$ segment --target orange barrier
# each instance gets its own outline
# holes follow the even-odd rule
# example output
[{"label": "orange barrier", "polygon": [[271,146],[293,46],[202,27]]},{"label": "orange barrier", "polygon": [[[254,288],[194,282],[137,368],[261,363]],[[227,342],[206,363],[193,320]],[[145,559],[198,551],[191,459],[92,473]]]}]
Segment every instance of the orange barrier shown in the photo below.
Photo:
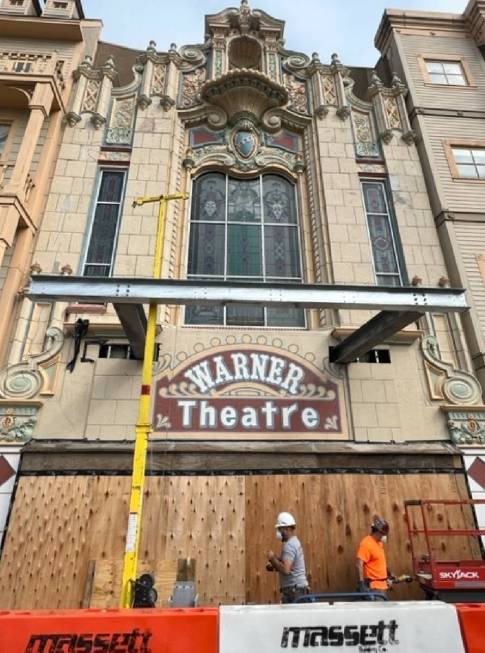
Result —
[{"label": "orange barrier", "polygon": [[485,604],[457,604],[456,607],[458,614],[463,637],[467,653],[484,653],[485,649]]},{"label": "orange barrier", "polygon": [[126,610],[68,610],[0,612],[0,653],[106,653],[115,651],[119,653],[211,653],[218,653],[219,620],[217,608],[193,609],[150,610],[146,609]]}]

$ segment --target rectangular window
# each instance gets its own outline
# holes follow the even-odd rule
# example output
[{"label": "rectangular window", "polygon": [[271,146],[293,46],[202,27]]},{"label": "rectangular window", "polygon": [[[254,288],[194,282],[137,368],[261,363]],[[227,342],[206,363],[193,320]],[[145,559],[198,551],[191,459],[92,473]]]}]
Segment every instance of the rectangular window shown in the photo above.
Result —
[{"label": "rectangular window", "polygon": [[[251,282],[302,282],[300,242],[295,192],[294,186],[284,178],[271,174],[248,180],[230,178],[220,173],[208,173],[198,178],[194,183],[188,263],[188,278]],[[186,323],[194,325],[266,326],[305,327],[304,311],[300,309],[284,309],[236,304],[232,304],[226,307],[214,306],[188,306],[185,313]]]},{"label": "rectangular window", "polygon": [[399,259],[394,221],[390,208],[386,190],[386,185],[384,181],[362,181],[362,189],[373,256],[373,260],[377,284],[389,286],[401,286],[403,282],[402,268],[403,266]]},{"label": "rectangular window", "polygon": [[122,206],[125,177],[126,173],[122,170],[102,170],[99,177],[99,183],[95,208],[91,226],[83,273],[86,276],[95,276],[106,277],[111,275]]},{"label": "rectangular window", "polygon": [[2,123],[0,123],[0,156],[5,152],[6,148],[7,140],[9,135],[10,129],[10,124]]},{"label": "rectangular window", "polygon": [[485,180],[485,148],[472,148],[452,147],[453,156],[458,176],[465,179],[478,179]]},{"label": "rectangular window", "polygon": [[426,60],[426,67],[429,79],[432,84],[459,86],[468,86],[469,84],[461,61],[450,61]]}]

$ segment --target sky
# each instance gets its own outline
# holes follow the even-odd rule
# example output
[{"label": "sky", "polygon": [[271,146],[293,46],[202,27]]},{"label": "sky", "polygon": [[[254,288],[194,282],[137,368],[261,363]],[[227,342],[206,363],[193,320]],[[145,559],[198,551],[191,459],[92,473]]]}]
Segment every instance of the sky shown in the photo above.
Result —
[{"label": "sky", "polygon": [[[322,62],[329,62],[332,53],[337,52],[343,63],[350,66],[373,66],[379,56],[372,43],[385,7],[459,13],[464,11],[468,0],[250,0],[250,5],[286,22],[285,37],[285,48],[303,52],[309,55],[318,51]],[[204,15],[217,12],[231,6],[239,6],[239,0],[146,0],[82,0],[86,17],[103,19],[104,26],[101,40],[144,50],[151,39],[156,41],[159,51],[167,51],[171,43],[175,42],[178,46],[203,42],[204,30]]]}]

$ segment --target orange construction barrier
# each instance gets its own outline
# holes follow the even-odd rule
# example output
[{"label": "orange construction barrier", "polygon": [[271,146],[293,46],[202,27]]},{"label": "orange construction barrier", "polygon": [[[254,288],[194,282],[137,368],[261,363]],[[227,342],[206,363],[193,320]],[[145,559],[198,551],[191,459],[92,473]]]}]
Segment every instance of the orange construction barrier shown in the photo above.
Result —
[{"label": "orange construction barrier", "polygon": [[467,653],[484,653],[485,649],[485,604],[457,604],[456,607],[458,614],[464,642]]},{"label": "orange construction barrier", "polygon": [[218,653],[219,620],[217,608],[197,609],[199,608],[160,610],[154,609],[110,610],[88,610],[0,611],[0,653],[194,653]]}]

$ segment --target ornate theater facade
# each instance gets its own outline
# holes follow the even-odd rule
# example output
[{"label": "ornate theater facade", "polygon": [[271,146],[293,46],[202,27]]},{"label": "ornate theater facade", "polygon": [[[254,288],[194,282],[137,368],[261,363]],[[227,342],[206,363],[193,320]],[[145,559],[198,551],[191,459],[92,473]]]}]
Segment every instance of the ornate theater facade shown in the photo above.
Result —
[{"label": "ornate theater facade", "polygon": [[[162,604],[177,577],[188,570],[196,582],[200,604],[279,601],[277,578],[265,571],[265,552],[274,546],[274,519],[280,509],[295,513],[314,590],[336,592],[355,588],[355,547],[376,513],[391,522],[389,557],[394,574],[411,571],[410,547],[404,517],[405,499],[468,499],[470,492],[462,448],[483,445],[485,407],[455,287],[429,198],[429,174],[407,101],[408,88],[397,62],[384,53],[375,69],[346,67],[335,53],[326,58],[285,49],[284,22],[242,3],[205,19],[204,43],[159,51],[154,41],[142,52],[92,39],[74,73],[74,83],[31,260],[32,277],[67,287],[92,288],[85,296],[63,290],[55,302],[29,292],[27,278],[10,316],[13,321],[0,380],[0,478],[9,476],[0,513],[4,533],[0,566],[1,608],[117,606],[127,527],[134,439],[140,393],[144,314],[123,311],[115,297],[141,292],[142,280],[152,275],[158,212],[157,203],[137,204],[138,198],[188,192],[190,200],[169,202],[160,278],[185,281],[191,299],[159,302],[152,396],[152,419],[141,530],[140,568],[154,570]],[[449,555],[482,555],[477,544],[440,542]],[[216,287],[231,289],[226,301],[207,300]],[[455,513],[455,525],[474,522],[471,513]],[[409,587],[394,592],[399,599],[418,595]],[[483,63],[476,70],[477,85],[485,88]],[[318,293],[323,287],[334,293],[327,302]],[[438,523],[444,519],[438,508],[432,516]]]}]

